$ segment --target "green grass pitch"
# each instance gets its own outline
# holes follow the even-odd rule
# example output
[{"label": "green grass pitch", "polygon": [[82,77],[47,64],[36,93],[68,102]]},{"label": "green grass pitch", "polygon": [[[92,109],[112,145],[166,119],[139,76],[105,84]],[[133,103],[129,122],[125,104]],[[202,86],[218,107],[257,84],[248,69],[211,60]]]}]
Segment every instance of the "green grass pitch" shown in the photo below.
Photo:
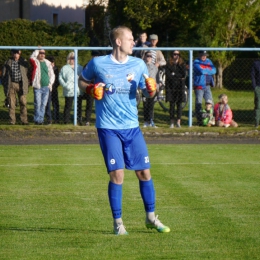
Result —
[{"label": "green grass pitch", "polygon": [[222,260],[227,259],[260,259],[260,145],[246,145],[223,144],[219,145],[148,145],[152,167],[151,169],[156,191],[156,213],[161,221],[171,228],[171,233],[161,234],[145,228],[144,221],[145,215],[139,191],[138,182],[133,172],[126,170],[123,191],[123,220],[129,234],[128,236],[115,236],[112,232],[112,218],[108,202],[107,191],[108,178],[101,153],[98,145],[62,145],[0,146],[0,259],[52,260],[95,259],[208,259]]}]

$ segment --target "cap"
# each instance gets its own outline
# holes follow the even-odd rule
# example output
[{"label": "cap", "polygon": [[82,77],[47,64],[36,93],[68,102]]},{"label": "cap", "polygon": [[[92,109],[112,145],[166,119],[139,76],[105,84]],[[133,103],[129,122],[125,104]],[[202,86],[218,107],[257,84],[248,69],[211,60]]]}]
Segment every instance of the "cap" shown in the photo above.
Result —
[{"label": "cap", "polygon": [[158,36],[155,34],[151,34],[150,36],[150,40],[158,40]]},{"label": "cap", "polygon": [[208,55],[207,51],[199,51],[199,55],[202,56],[208,56]]},{"label": "cap", "polygon": [[213,104],[212,100],[208,99],[209,100],[206,100],[205,104],[211,104],[212,105]]},{"label": "cap", "polygon": [[11,53],[16,54],[14,53],[19,53],[21,51],[18,49],[11,49]]},{"label": "cap", "polygon": [[100,52],[97,50],[92,50],[91,55],[92,56],[100,56]]}]

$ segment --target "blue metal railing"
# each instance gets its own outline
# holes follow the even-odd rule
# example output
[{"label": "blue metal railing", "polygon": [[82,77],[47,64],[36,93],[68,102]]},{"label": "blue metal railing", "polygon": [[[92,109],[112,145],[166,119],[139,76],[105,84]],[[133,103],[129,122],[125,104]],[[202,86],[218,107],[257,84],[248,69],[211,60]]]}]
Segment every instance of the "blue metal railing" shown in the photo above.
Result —
[{"label": "blue metal railing", "polygon": [[[140,48],[135,47],[134,50],[151,50],[172,51],[176,50],[183,51],[189,51],[189,67],[192,68],[193,64],[193,52],[202,50],[211,51],[248,51],[252,52],[253,51],[260,52],[260,48],[223,48],[213,47],[209,48],[195,47],[160,47],[154,48],[150,47],[144,48]],[[98,50],[111,51],[113,47],[73,47],[69,46],[65,47],[45,46],[37,47],[39,46],[0,46],[0,50],[2,49],[6,50],[10,49],[18,49],[22,50],[24,49],[28,50],[29,49],[33,50],[37,49],[52,50],[69,50],[74,51],[75,55],[75,64],[78,64],[78,51],[83,50],[87,51]],[[190,92],[189,99],[189,127],[193,126],[192,125],[192,99],[193,71],[191,68],[189,71],[189,94]],[[77,95],[74,95],[74,125],[77,125]],[[77,82],[78,84],[77,75],[77,70],[75,70],[74,75],[74,93],[77,93]]]}]

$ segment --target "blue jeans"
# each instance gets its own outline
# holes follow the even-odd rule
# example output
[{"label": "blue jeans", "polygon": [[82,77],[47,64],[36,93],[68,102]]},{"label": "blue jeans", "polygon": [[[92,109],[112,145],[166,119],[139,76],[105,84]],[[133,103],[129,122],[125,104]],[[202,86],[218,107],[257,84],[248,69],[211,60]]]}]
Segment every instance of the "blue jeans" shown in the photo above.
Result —
[{"label": "blue jeans", "polygon": [[43,123],[44,119],[45,112],[45,108],[48,100],[49,94],[49,89],[46,85],[46,87],[42,87],[39,89],[34,88],[34,122],[37,123]]},{"label": "blue jeans", "polygon": [[[204,89],[195,89],[195,98],[196,96],[195,103],[195,109],[197,120],[197,121],[200,125],[202,122],[201,114],[200,112],[202,108],[202,103],[203,97],[205,101],[209,99],[213,101],[211,90],[211,86],[206,86],[206,88]],[[214,103],[213,106],[214,108]]]}]

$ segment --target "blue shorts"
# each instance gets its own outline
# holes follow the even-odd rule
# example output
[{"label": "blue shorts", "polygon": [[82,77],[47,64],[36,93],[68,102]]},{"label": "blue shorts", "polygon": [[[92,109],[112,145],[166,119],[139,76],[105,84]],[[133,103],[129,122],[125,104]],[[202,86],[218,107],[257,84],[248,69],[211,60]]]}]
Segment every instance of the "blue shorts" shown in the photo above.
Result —
[{"label": "blue shorts", "polygon": [[119,130],[98,128],[97,130],[100,144],[107,170],[109,172],[120,169],[139,170],[149,169],[150,165],[147,147],[142,133],[139,127],[138,128]]}]

